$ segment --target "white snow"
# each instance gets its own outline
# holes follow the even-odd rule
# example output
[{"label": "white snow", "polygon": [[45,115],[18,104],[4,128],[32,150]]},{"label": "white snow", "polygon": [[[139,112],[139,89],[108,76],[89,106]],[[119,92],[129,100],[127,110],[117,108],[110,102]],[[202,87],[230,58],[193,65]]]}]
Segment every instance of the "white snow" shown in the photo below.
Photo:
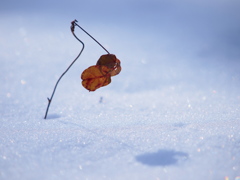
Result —
[{"label": "white snow", "polygon": [[[181,2],[172,0],[167,3],[154,1],[129,1],[103,2],[92,6],[93,2],[81,2],[73,1],[71,6],[51,5],[44,10],[44,1],[36,5],[24,6],[30,2],[25,1],[10,8],[9,4],[2,3],[0,21],[0,122],[0,180],[32,179],[37,180],[93,179],[182,180],[190,179],[199,180],[205,179],[214,180],[240,180],[240,42],[239,35],[240,25],[239,2],[234,0],[222,1]],[[76,35],[85,42],[86,48],[78,60],[60,82],[49,110],[48,119],[43,119],[47,105],[47,97],[49,97],[58,78],[76,56],[82,47],[70,33],[70,22],[76,18],[83,27],[121,60],[122,72],[112,78],[111,84],[90,93],[81,86],[80,75],[84,69],[95,64],[99,57],[106,53],[85,34],[76,28]],[[114,3],[119,9],[112,10]],[[64,8],[68,9],[64,16]],[[77,11],[78,5],[81,10]]]}]

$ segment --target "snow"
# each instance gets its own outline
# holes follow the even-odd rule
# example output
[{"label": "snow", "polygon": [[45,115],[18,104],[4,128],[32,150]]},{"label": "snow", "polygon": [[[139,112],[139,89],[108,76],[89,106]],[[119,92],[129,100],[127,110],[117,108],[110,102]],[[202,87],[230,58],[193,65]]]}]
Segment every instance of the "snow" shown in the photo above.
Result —
[{"label": "snow", "polygon": [[[18,2],[11,8],[7,2],[2,3],[0,20],[1,24],[0,35],[0,121],[0,180],[60,179],[129,179],[180,180],[191,179],[236,180],[240,179],[240,54],[239,23],[240,15],[238,11],[240,3],[234,0],[224,1],[179,2],[172,0],[167,3],[154,1],[134,1],[122,1],[97,3],[93,7],[92,2],[83,2],[82,6],[77,2],[81,11],[77,11],[77,6],[60,3],[55,6],[51,3],[45,10],[43,1],[31,6],[28,1]],[[95,64],[104,51],[80,30],[76,28],[76,35],[85,42],[86,50],[60,82],[49,110],[48,119],[43,119],[47,105],[47,97],[49,97],[58,78],[76,56],[82,47],[70,33],[70,22],[76,18],[83,27],[121,60],[122,72],[112,78],[111,84],[90,93],[81,86],[80,75],[84,69]],[[111,9],[112,5],[119,7],[118,11]],[[66,14],[61,13],[66,7]]]}]

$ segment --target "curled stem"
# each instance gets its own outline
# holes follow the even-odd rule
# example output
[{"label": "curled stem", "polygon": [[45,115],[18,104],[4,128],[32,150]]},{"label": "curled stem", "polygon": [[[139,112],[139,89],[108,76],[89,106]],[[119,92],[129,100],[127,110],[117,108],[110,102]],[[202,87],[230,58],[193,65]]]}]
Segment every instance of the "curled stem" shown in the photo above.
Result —
[{"label": "curled stem", "polygon": [[44,119],[48,118],[47,117],[48,111],[54,95],[59,82],[62,78],[67,72],[76,61],[79,58],[83,51],[85,46],[83,42],[75,35],[74,31],[76,24],[76,20],[74,21],[72,21],[71,26],[71,31],[74,37],[82,44],[82,48],[77,56],[69,66],[63,73],[59,78],[56,83],[50,99],[48,98],[47,97],[48,101],[48,105],[45,113]]},{"label": "curled stem", "polygon": [[74,32],[75,28],[76,25],[78,27],[83,31],[90,37],[99,45],[109,54],[110,54],[101,44],[86,31],[80,26],[76,23],[79,21],[75,20],[71,22],[71,31],[74,37],[82,44],[82,48],[77,56],[69,66],[63,73],[59,78],[56,83],[53,90],[51,97],[52,98],[46,98],[48,99],[48,103],[44,118],[45,120],[47,117],[48,111],[54,95],[59,82],[62,78],[68,71],[71,67],[76,61],[79,58],[83,51],[85,46],[83,42],[76,36]]},{"label": "curled stem", "polygon": [[109,54],[110,54],[108,50],[105,48],[104,48],[102,44],[101,44],[92,36],[85,30],[80,26],[76,23],[79,21],[76,20],[74,21],[76,26],[77,26],[83,31],[90,37],[100,46]]}]

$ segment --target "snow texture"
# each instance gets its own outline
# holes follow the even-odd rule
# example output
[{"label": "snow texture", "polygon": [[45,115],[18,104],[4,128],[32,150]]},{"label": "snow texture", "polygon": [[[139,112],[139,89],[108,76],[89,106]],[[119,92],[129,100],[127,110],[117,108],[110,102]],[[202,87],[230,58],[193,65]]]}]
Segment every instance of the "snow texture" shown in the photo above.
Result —
[{"label": "snow texture", "polygon": [[[97,2],[85,1],[68,1],[55,4],[50,1],[40,1],[34,2],[25,0],[1,2],[0,9],[0,85],[0,180],[7,180],[55,180],[109,179],[118,180],[122,179],[151,180],[184,180],[188,179],[201,180],[240,180],[240,175],[240,27],[240,4],[238,0],[168,1],[106,1]],[[43,119],[47,105],[47,97],[49,97],[58,78],[80,51],[81,46],[72,35],[70,31],[70,22],[75,19],[92,35],[121,60],[122,72],[112,78],[111,84],[94,92],[89,92],[81,86],[80,75],[84,69],[95,64],[99,57],[105,53],[101,48],[79,29],[76,29],[76,35],[87,45],[82,55],[60,82],[52,102],[47,120]]]}]

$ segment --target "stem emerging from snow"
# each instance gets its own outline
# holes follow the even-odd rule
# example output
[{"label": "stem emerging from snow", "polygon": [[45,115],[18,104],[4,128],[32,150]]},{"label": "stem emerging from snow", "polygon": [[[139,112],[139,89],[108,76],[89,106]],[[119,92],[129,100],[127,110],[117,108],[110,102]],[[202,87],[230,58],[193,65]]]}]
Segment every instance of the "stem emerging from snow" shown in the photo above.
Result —
[{"label": "stem emerging from snow", "polygon": [[76,61],[79,57],[83,51],[85,46],[83,42],[75,35],[74,31],[75,27],[77,24],[76,25],[77,20],[75,20],[71,22],[72,26],[71,24],[71,31],[73,35],[82,45],[82,50],[81,48],[80,52],[74,60],[69,66],[63,73],[59,78],[55,85],[55,86],[50,99],[48,98],[47,97],[48,101],[48,104],[45,115],[44,119],[48,118],[47,117],[48,111],[54,95],[59,82],[62,78],[67,72]]},{"label": "stem emerging from snow", "polygon": [[80,52],[74,60],[64,72],[59,78],[55,85],[54,89],[52,93],[51,98],[47,98],[48,100],[48,104],[45,115],[44,119],[48,118],[47,117],[48,111],[54,95],[59,82],[62,78],[67,72],[79,57],[83,51],[85,46],[83,42],[76,36],[74,32],[75,28],[75,26],[77,26],[83,31],[90,37],[99,45],[109,54],[110,54],[101,44],[86,31],[80,26],[76,23],[79,21],[75,20],[71,22],[71,31],[73,35],[82,45],[82,50],[81,48]]}]

